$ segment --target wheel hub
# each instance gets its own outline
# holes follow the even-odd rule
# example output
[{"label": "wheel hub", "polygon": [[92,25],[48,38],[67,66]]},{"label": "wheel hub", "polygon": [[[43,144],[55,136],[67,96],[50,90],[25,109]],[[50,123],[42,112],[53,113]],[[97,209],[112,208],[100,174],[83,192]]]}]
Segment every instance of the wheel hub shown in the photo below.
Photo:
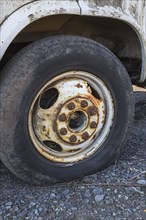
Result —
[{"label": "wheel hub", "polygon": [[72,99],[66,102],[61,108],[57,117],[56,124],[57,132],[59,137],[64,141],[70,144],[79,144],[87,140],[92,137],[96,130],[98,122],[98,113],[97,102],[95,98],[90,96],[90,97],[79,97],[75,97]]},{"label": "wheel hub", "polygon": [[113,122],[114,109],[113,106],[113,100],[109,91],[103,82],[98,78],[90,73],[79,71],[72,71],[60,75],[49,81],[38,93],[32,103],[29,113],[29,122],[28,126],[31,139],[35,147],[41,155],[50,160],[55,162],[72,163],[83,159],[93,154],[101,145],[107,137]]}]

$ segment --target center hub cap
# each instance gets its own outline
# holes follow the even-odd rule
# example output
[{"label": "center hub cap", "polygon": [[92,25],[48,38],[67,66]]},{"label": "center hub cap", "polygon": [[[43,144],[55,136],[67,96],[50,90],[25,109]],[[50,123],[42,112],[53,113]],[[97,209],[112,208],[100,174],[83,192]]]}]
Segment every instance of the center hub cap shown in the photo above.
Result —
[{"label": "center hub cap", "polygon": [[79,144],[87,140],[92,137],[96,130],[98,122],[98,111],[97,104],[94,99],[94,97],[92,101],[92,98],[88,99],[83,97],[76,97],[66,102],[61,108],[57,117],[56,125],[57,129],[57,132],[60,138],[64,141],[68,143],[75,144]]}]

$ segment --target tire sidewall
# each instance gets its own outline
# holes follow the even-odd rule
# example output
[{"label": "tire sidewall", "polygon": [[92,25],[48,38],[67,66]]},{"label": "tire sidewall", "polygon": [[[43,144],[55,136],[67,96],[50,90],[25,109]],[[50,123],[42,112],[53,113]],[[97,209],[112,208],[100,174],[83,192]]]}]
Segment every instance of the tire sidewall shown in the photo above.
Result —
[{"label": "tire sidewall", "polygon": [[[76,38],[75,36],[73,40],[63,37],[60,40],[58,37],[52,46],[52,40],[48,39],[39,42],[39,46],[34,45],[30,48],[21,56],[17,59],[17,68],[19,68],[19,73],[16,73],[16,68],[12,63],[9,73],[15,84],[13,91],[11,85],[11,94],[8,96],[11,101],[4,103],[7,105],[7,109],[11,107],[11,112],[6,111],[5,116],[10,121],[5,123],[9,126],[9,130],[13,130],[12,139],[9,135],[9,140],[12,144],[9,150],[9,154],[13,159],[18,161],[12,165],[12,170],[18,169],[18,165],[26,174],[26,176],[30,176],[33,178],[35,174],[40,173],[45,176],[49,176],[59,180],[69,180],[93,173],[102,169],[112,162],[119,149],[122,144],[129,126],[131,97],[132,91],[129,86],[130,85],[126,70],[114,55],[104,47],[92,41],[85,39]],[[31,104],[36,95],[39,91],[48,81],[62,73],[70,71],[79,71],[77,70],[85,71],[95,75],[100,78],[111,92],[114,102],[114,118],[112,127],[106,140],[98,150],[91,156],[79,162],[70,164],[56,163],[48,160],[39,154],[33,145],[29,135],[28,124],[28,115]],[[17,99],[12,107],[10,105],[14,100],[14,94],[19,93]],[[14,123],[13,116],[16,112],[17,122]],[[10,93],[9,88],[7,88],[6,94]],[[8,73],[4,79],[6,82]],[[22,176],[20,171],[18,176]]]}]

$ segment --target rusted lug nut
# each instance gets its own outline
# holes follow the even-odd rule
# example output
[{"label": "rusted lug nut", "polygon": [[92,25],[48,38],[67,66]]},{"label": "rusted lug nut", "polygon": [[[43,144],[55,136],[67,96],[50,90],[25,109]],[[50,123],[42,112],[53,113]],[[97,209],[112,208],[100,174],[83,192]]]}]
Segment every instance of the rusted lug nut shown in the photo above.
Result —
[{"label": "rusted lug nut", "polygon": [[69,110],[71,110],[75,109],[75,104],[72,102],[70,102],[67,106]]},{"label": "rusted lug nut", "polygon": [[88,106],[88,102],[86,100],[82,100],[81,103],[81,107],[84,108]]},{"label": "rusted lug nut", "polygon": [[44,125],[42,128],[43,132],[47,131],[46,130],[46,127]]},{"label": "rusted lug nut", "polygon": [[89,136],[88,132],[84,132],[82,135],[82,137],[85,141],[86,140],[90,137]]},{"label": "rusted lug nut", "polygon": [[60,131],[61,136],[62,135],[66,135],[67,133],[67,129],[65,128],[61,128]]},{"label": "rusted lug nut", "polygon": [[65,113],[63,113],[59,116],[59,120],[62,122],[66,121],[66,117]]},{"label": "rusted lug nut", "polygon": [[93,129],[97,127],[97,123],[94,121],[92,121],[90,125],[90,128]]},{"label": "rusted lug nut", "polygon": [[94,106],[89,106],[87,110],[87,113],[91,116],[95,115],[96,113],[97,115],[98,109]]},{"label": "rusted lug nut", "polygon": [[75,135],[71,135],[73,136],[70,136],[69,140],[71,141],[69,142],[73,142],[72,143],[77,141],[77,137]]}]

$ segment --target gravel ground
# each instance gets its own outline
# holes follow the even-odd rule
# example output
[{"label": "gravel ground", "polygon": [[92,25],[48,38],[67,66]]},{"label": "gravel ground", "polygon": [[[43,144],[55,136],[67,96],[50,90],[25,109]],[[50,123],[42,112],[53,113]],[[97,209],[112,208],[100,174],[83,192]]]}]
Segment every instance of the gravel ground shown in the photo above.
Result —
[{"label": "gravel ground", "polygon": [[13,175],[1,164],[1,173],[0,187],[1,191],[0,196],[1,204],[0,219],[5,220],[11,219],[52,220],[90,220],[94,219],[99,220],[105,219],[110,220],[114,219],[119,220],[142,220],[146,219],[146,89],[134,86],[134,92],[136,103],[136,112],[133,126],[124,149],[118,160],[106,170],[71,183],[66,183],[58,185],[45,187],[34,187],[18,179]]}]

